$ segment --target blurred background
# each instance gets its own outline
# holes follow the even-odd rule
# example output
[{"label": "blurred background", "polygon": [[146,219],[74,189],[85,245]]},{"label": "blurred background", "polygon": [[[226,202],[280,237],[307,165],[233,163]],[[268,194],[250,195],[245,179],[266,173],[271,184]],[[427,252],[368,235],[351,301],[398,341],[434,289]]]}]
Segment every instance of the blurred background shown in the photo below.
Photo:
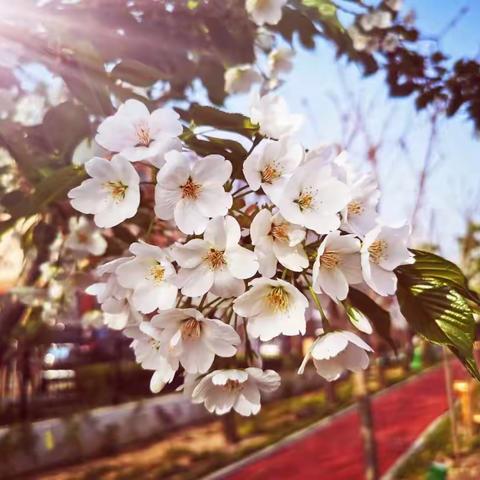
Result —
[{"label": "blurred background", "polygon": [[[215,132],[217,114],[197,109],[198,104],[249,115],[250,92],[237,93],[225,87],[224,73],[237,65],[252,64],[265,79],[276,51],[288,51],[288,62],[268,85],[286,98],[291,110],[307,117],[300,138],[309,149],[330,141],[348,150],[356,165],[374,171],[382,192],[380,211],[386,218],[413,223],[412,245],[440,253],[463,267],[472,288],[479,290],[480,228],[480,181],[478,131],[480,124],[480,3],[476,1],[394,0],[290,0],[279,23],[258,28],[249,18],[243,0],[0,0],[0,459],[0,479],[15,475],[46,479],[188,479],[199,478],[232,464],[212,478],[306,478],[335,479],[378,478],[397,464],[396,478],[443,478],[452,461],[458,461],[449,478],[480,478],[475,389],[440,348],[426,344],[412,335],[395,302],[385,300],[383,306],[388,313],[384,335],[374,338],[375,358],[363,379],[346,376],[329,385],[310,371],[303,377],[294,375],[320,324],[313,310],[305,338],[288,338],[261,345],[262,365],[282,372],[283,386],[255,418],[214,418],[176,393],[177,380],[158,396],[149,393],[149,374],[136,364],[127,338],[105,326],[94,299],[83,292],[92,281],[89,271],[106,257],[120,254],[150,223],[142,207],[129,228],[117,226],[107,236],[108,250],[102,258],[79,258],[65,252],[64,242],[72,212],[64,195],[79,180],[79,167],[99,150],[93,141],[97,124],[127,98],[139,98],[152,109],[165,104],[176,107],[200,143],[207,127]],[[279,455],[239,467],[235,462],[310,425],[317,425],[318,435],[298,437],[286,456]],[[435,441],[426,440],[420,455],[402,458],[412,443],[437,418]],[[318,426],[318,422],[358,401],[360,414],[346,413],[341,422]],[[160,246],[172,238],[167,225],[157,222],[153,233]],[[388,22],[378,27],[367,24],[375,12],[388,12]],[[414,376],[395,390],[378,392]],[[418,401],[407,414],[402,402]],[[458,398],[452,417],[443,413]],[[331,318],[340,315],[333,304],[328,307]],[[362,436],[360,424],[368,429]]]}]

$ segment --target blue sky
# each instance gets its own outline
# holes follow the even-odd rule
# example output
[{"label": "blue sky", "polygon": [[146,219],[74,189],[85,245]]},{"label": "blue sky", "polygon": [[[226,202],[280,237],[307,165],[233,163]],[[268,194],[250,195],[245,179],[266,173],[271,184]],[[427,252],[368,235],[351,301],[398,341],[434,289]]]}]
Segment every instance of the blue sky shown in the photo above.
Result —
[{"label": "blue sky", "polygon": [[[396,222],[411,218],[418,182],[418,173],[422,168],[431,128],[428,112],[415,112],[413,98],[390,99],[381,73],[365,79],[357,66],[336,61],[332,46],[319,39],[315,51],[304,51],[296,44],[295,69],[288,75],[279,92],[286,97],[292,111],[305,113],[308,120],[300,136],[308,148],[322,142],[337,141],[342,138],[342,129],[337,106],[341,104],[344,111],[351,111],[358,100],[365,113],[367,129],[372,139],[382,138],[382,145],[378,153],[379,160],[378,175],[383,194],[381,209],[384,220]],[[451,119],[443,119],[439,122],[437,139],[435,143],[431,173],[427,181],[425,199],[416,224],[415,239],[441,243],[443,254],[455,259],[457,254],[456,237],[464,231],[466,209],[472,210],[480,191],[480,161],[479,140],[475,136],[472,122],[462,113]],[[441,40],[440,48],[454,58],[465,56],[474,57],[480,53],[480,1],[431,0],[405,1],[402,13],[414,8],[417,15],[416,24],[424,35],[428,36],[440,33],[464,5],[470,10]],[[241,95],[228,100],[227,106],[232,110],[247,112],[249,97]],[[353,145],[351,153],[356,160],[365,163],[365,150],[362,140]],[[409,154],[399,147],[399,140],[403,132],[407,132],[404,138]],[[354,98],[347,98],[341,85],[340,75]]]}]

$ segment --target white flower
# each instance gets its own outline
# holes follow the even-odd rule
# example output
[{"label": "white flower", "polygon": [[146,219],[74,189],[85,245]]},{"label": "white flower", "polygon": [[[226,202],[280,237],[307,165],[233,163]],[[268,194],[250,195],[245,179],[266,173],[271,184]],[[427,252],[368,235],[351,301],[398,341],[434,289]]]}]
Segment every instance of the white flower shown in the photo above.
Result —
[{"label": "white flower", "polygon": [[68,100],[69,92],[67,87],[64,81],[61,77],[54,77],[48,84],[46,93],[49,104],[53,106],[56,106]]},{"label": "white flower", "polygon": [[30,93],[21,97],[16,104],[16,110],[13,117],[13,121],[20,123],[25,126],[33,126],[41,124],[47,110],[46,100],[45,97],[36,93]]},{"label": "white flower", "polygon": [[283,193],[286,183],[292,174],[302,161],[304,156],[304,151],[302,145],[293,141],[287,137],[283,137],[279,141],[271,140],[263,140],[244,161],[243,168],[243,173],[250,187],[253,191],[257,191],[261,187],[273,202],[278,202]]},{"label": "white flower", "polygon": [[97,267],[96,274],[100,277],[106,277],[103,282],[98,282],[89,286],[86,290],[86,293],[97,297],[97,301],[101,304],[104,304],[107,300],[112,298],[118,300],[122,300],[126,298],[130,295],[130,291],[119,284],[116,275],[116,270],[120,265],[129,260],[129,258],[120,258],[107,262]]},{"label": "white flower", "polygon": [[161,331],[159,339],[161,345],[169,355],[177,358],[188,374],[206,373],[212,365],[215,355],[222,357],[232,357],[237,351],[237,347],[241,342],[239,335],[232,327],[219,320],[206,318],[197,309],[190,308],[186,309],[174,309],[163,311],[153,317],[150,323],[142,324],[140,328],[153,327]]},{"label": "white flower", "polygon": [[157,309],[167,309],[172,308],[175,304],[178,289],[174,283],[176,275],[174,267],[168,259],[166,253],[160,247],[144,243],[133,243],[130,247],[130,252],[135,256],[118,266],[116,272],[119,284],[122,286],[133,290],[132,299],[133,306],[143,313],[149,313]]},{"label": "white flower", "polygon": [[123,157],[116,155],[109,161],[103,158],[96,157],[88,161],[84,166],[91,178],[83,181],[80,186],[76,187],[69,191],[68,196],[71,200],[72,207],[83,213],[94,214],[94,222],[99,227],[107,228],[115,226],[136,214],[140,201],[139,176],[134,167]]},{"label": "white flower", "polygon": [[301,243],[305,237],[305,229],[297,225],[292,224],[288,222],[278,213],[274,215],[267,209],[262,209],[257,213],[252,222],[250,228],[250,234],[252,243],[255,247],[254,252],[259,262],[259,272],[264,276],[270,278],[275,275],[277,268],[277,261],[290,270],[298,272],[309,266],[308,258]]},{"label": "white flower", "polygon": [[359,175],[355,172],[347,171],[347,184],[350,190],[351,199],[341,215],[342,219],[342,229],[346,231],[357,235],[362,236],[375,227],[377,216],[377,206],[380,194],[373,176],[369,174]]},{"label": "white flower", "polygon": [[234,93],[244,93],[249,92],[252,86],[256,83],[261,82],[262,78],[252,65],[247,64],[245,65],[240,65],[227,69],[224,74],[225,86],[225,91],[231,94]]},{"label": "white flower", "polygon": [[111,297],[101,304],[101,309],[103,313],[103,321],[108,327],[117,330],[123,330],[124,328],[139,324],[144,319],[138,311],[134,309],[130,301],[130,297],[126,297],[121,299]]},{"label": "white flower", "polygon": [[392,16],[390,12],[383,10],[378,10],[371,13],[364,15],[360,16],[360,25],[365,31],[369,31],[375,28],[384,29],[389,28],[392,24]]},{"label": "white flower", "polygon": [[90,137],[86,137],[78,143],[72,155],[72,164],[76,166],[83,166],[86,162],[94,157],[104,157],[108,152],[100,146]]},{"label": "white flower", "polygon": [[104,323],[112,329],[121,330],[129,326],[135,325],[139,324],[142,319],[142,315],[132,307],[131,300],[131,290],[123,287],[118,283],[116,272],[118,267],[131,259],[130,258],[119,258],[99,266],[96,270],[98,276],[103,277],[103,281],[90,285],[86,290],[87,294],[95,296],[101,307]]},{"label": "white flower", "polygon": [[361,260],[363,276],[369,287],[379,294],[385,296],[394,294],[397,287],[397,278],[393,270],[400,265],[405,264],[414,263],[414,255],[407,250],[407,245],[410,229],[408,225],[397,228],[379,225],[366,234],[361,249]]},{"label": "white flower", "polygon": [[310,351],[305,357],[299,369],[298,373],[303,375],[304,369],[311,357],[318,374],[330,381],[338,379],[344,370],[349,370],[353,372],[357,372],[367,368],[369,363],[369,358],[367,352],[373,352],[370,346],[354,333],[347,331],[335,331],[326,334],[318,338],[314,343]]},{"label": "white flower", "polygon": [[299,290],[287,282],[279,279],[274,280],[261,277],[250,281],[250,289],[234,301],[233,310],[239,315],[248,319],[247,328],[248,334],[254,338],[258,338],[262,341],[267,341],[281,334],[291,336],[305,333],[306,328],[305,311],[308,307],[308,300]]},{"label": "white flower", "polygon": [[163,157],[165,153],[173,149],[179,150],[181,146],[180,141],[176,137],[182,133],[182,127],[179,121],[179,115],[170,108],[159,108],[151,113],[143,103],[137,100],[130,99],[121,105],[115,114],[107,118],[99,125],[97,134],[95,138],[96,142],[111,152],[119,153],[125,158],[133,162],[143,160],[150,160],[154,165],[161,167],[163,163]]},{"label": "white flower", "polygon": [[165,220],[174,219],[179,229],[186,234],[199,234],[204,232],[208,219],[226,215],[232,204],[232,197],[230,193],[225,192],[223,186],[230,177],[232,170],[232,164],[219,155],[211,155],[201,158],[193,154],[183,153],[172,151],[165,156],[166,164],[158,173],[155,191],[155,213],[158,218]]},{"label": "white flower", "polygon": [[381,46],[384,51],[388,52],[392,52],[396,50],[400,44],[400,39],[399,35],[393,32],[388,32],[383,39],[382,42]]},{"label": "white flower", "polygon": [[267,24],[275,25],[281,20],[283,7],[287,2],[287,0],[246,0],[245,6],[248,13],[255,23],[260,26]]},{"label": "white flower", "polygon": [[274,370],[268,370],[264,371],[258,368],[250,367],[243,370],[216,370],[202,378],[192,392],[192,399],[193,403],[204,403],[206,409],[210,412],[218,415],[222,415],[228,412],[233,408],[235,411],[244,416],[249,416],[253,414],[257,414],[261,408],[260,397],[260,392],[271,392],[277,389],[280,384],[280,377]]},{"label": "white flower", "polygon": [[269,75],[273,77],[277,76],[281,73],[288,73],[292,70],[293,66],[292,58],[294,57],[294,53],[292,49],[285,47],[281,47],[271,51],[268,56],[268,69]]},{"label": "white flower", "polygon": [[278,205],[281,214],[290,222],[304,226],[320,234],[327,233],[340,228],[340,219],[338,214],[348,203],[350,199],[349,189],[345,184],[332,176],[330,167],[325,165],[321,157],[309,161],[296,170],[287,183]]},{"label": "white flower", "polygon": [[394,11],[398,11],[401,9],[403,4],[403,0],[385,0],[385,4]]},{"label": "white flower", "polygon": [[99,256],[105,253],[107,246],[107,242],[98,229],[94,227],[86,217],[80,216],[82,217],[71,217],[69,220],[69,230],[70,232],[65,241],[65,247],[78,252],[88,253],[92,255]]},{"label": "white flower", "polygon": [[140,327],[130,328],[127,336],[133,339],[131,346],[134,351],[137,363],[141,364],[142,368],[149,370],[154,370],[150,383],[150,388],[153,393],[157,393],[161,391],[165,385],[173,380],[179,365],[177,359],[169,355],[165,355],[161,347],[160,339],[159,339],[161,332],[153,327],[149,328],[146,324],[150,322],[141,322]]},{"label": "white flower", "polygon": [[370,37],[362,33],[359,28],[357,28],[354,24],[347,29],[347,31],[352,41],[353,47],[355,50],[360,51],[367,50],[369,46],[370,42]]},{"label": "white flower", "polygon": [[261,96],[257,93],[253,98],[250,112],[250,116],[252,123],[259,124],[260,133],[265,136],[278,139],[283,136],[295,133],[300,127],[303,122],[303,116],[299,114],[293,114],[289,113],[287,104],[285,99],[273,93]]},{"label": "white flower", "polygon": [[225,298],[242,294],[245,290],[244,279],[252,277],[258,271],[258,262],[254,253],[239,245],[241,233],[239,224],[232,216],[215,218],[209,222],[205,230],[204,239],[194,239],[183,245],[176,245],[172,251],[172,255],[181,268],[178,274],[178,285],[182,287],[182,293],[187,296],[194,297],[202,295],[209,291],[218,296]]},{"label": "white flower", "polygon": [[340,231],[334,231],[327,235],[319,246],[317,256],[312,269],[312,285],[315,292],[320,293],[325,293],[336,302],[343,300],[348,296],[349,284],[362,283],[362,275],[360,259],[360,241],[352,235],[340,235]]}]

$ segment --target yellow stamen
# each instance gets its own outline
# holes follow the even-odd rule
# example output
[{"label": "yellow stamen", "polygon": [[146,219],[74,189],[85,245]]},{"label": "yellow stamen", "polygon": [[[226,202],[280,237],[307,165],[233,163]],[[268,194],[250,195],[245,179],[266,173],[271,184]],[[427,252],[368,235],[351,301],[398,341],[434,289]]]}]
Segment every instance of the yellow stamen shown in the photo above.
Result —
[{"label": "yellow stamen", "polygon": [[261,173],[261,178],[263,183],[270,183],[270,184],[275,180],[280,177],[280,173],[272,164],[268,164],[263,170]]},{"label": "yellow stamen", "polygon": [[201,185],[195,183],[191,177],[189,177],[186,182],[185,184],[180,187],[182,191],[182,198],[192,199],[193,200],[197,199],[201,190]]},{"label": "yellow stamen", "polygon": [[184,322],[181,326],[181,334],[183,339],[192,339],[199,338],[201,334],[201,322],[200,322],[193,318],[190,318]]},{"label": "yellow stamen", "polygon": [[152,140],[151,141],[150,133],[148,127],[144,126],[138,126],[137,129],[136,133],[137,133],[138,142],[136,146],[149,146]]},{"label": "yellow stamen", "polygon": [[160,350],[161,346],[160,341],[157,340],[153,338],[152,337],[149,341],[151,346],[157,350]]},{"label": "yellow stamen", "polygon": [[364,210],[364,209],[363,205],[359,202],[354,200],[349,203],[347,207],[347,211],[349,216],[353,216],[361,214]]},{"label": "yellow stamen", "polygon": [[163,266],[159,263],[155,263],[150,269],[150,277],[154,282],[158,284],[162,282],[164,280],[165,276],[165,270]]},{"label": "yellow stamen", "polygon": [[288,310],[289,304],[289,295],[283,287],[273,287],[270,291],[266,296],[266,301],[269,307],[275,312],[284,312]]},{"label": "yellow stamen", "polygon": [[103,184],[104,187],[109,193],[113,198],[116,202],[122,201],[125,197],[126,193],[128,189],[128,185],[125,185],[122,181],[118,180],[119,181],[108,181]]},{"label": "yellow stamen", "polygon": [[89,236],[86,233],[79,231],[80,232],[76,232],[77,241],[81,244],[87,244],[89,240]]},{"label": "yellow stamen", "polygon": [[387,248],[388,246],[386,240],[376,240],[370,245],[368,249],[372,263],[378,264],[382,259],[386,258]]},{"label": "yellow stamen", "polygon": [[297,203],[299,207],[302,212],[305,210],[312,209],[313,207],[313,202],[314,198],[313,194],[309,191],[308,190],[306,191],[302,191],[295,202],[296,203]]},{"label": "yellow stamen", "polygon": [[226,264],[223,251],[214,249],[212,247],[208,253],[205,258],[205,259],[209,265],[210,269],[215,271],[216,270],[222,269]]},{"label": "yellow stamen", "polygon": [[320,263],[321,267],[327,269],[327,270],[331,270],[337,267],[340,262],[340,257],[338,253],[334,252],[324,252],[320,257]]},{"label": "yellow stamen", "polygon": [[288,225],[287,223],[283,223],[278,225],[273,225],[271,230],[271,234],[275,239],[283,241],[288,241]]},{"label": "yellow stamen", "polygon": [[226,383],[225,384],[225,389],[231,392],[241,389],[242,385],[241,384],[238,380],[234,380],[228,379]]}]

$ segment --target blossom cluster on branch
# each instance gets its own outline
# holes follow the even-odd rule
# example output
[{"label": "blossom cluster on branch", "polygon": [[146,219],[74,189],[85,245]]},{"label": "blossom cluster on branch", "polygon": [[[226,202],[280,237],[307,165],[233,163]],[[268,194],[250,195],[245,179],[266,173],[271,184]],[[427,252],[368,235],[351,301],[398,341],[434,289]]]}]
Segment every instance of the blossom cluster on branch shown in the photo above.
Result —
[{"label": "blossom cluster on branch", "polygon": [[[97,227],[112,228],[135,216],[142,200],[150,194],[152,223],[158,219],[177,228],[176,241],[162,247],[151,242],[148,235],[131,244],[128,253],[96,268],[100,280],[86,290],[99,301],[107,324],[129,336],[138,364],[152,372],[151,391],[158,392],[182,370],[185,394],[220,415],[232,409],[245,416],[259,412],[261,392],[274,391],[281,382],[277,372],[261,369],[254,347],[282,335],[305,335],[309,304],[320,310],[324,332],[315,340],[300,369],[312,358],[317,372],[329,381],[338,378],[345,369],[356,371],[368,367],[370,346],[353,331],[332,329],[322,309],[321,297],[340,304],[346,301],[350,285],[382,295],[395,295],[397,279],[393,269],[414,259],[407,247],[409,226],[394,227],[378,223],[376,207],[380,193],[371,174],[361,174],[350,164],[346,153],[329,144],[307,151],[295,136],[303,117],[290,113],[284,99],[273,93],[253,98],[249,120],[259,128],[242,165],[242,179],[232,177],[232,163],[217,153],[200,157],[181,141],[182,125],[176,111],[166,107],[151,112],[138,100],[128,100],[99,125],[96,142],[112,154],[89,160],[84,166],[89,177],[68,193],[73,207],[84,214],[92,214]],[[89,242],[90,235],[76,235],[76,241]]]}]

